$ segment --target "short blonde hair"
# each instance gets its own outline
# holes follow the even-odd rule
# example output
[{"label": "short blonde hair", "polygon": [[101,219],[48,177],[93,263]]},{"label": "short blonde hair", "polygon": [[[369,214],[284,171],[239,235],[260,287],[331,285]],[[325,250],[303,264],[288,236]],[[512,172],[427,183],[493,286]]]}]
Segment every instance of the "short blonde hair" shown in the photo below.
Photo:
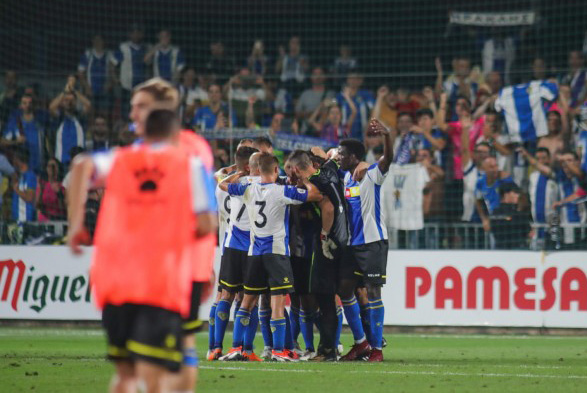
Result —
[{"label": "short blonde hair", "polygon": [[133,95],[139,92],[145,92],[151,94],[157,102],[159,104],[173,110],[177,109],[179,105],[179,94],[176,88],[170,83],[162,78],[156,77],[157,78],[152,78],[136,86],[133,90]]}]

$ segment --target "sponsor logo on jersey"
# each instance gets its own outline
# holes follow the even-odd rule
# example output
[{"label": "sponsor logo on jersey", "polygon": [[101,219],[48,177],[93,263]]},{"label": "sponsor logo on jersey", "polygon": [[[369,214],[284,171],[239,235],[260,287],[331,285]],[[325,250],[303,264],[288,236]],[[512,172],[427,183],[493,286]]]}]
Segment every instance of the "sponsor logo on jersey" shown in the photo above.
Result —
[{"label": "sponsor logo on jersey", "polygon": [[356,197],[360,196],[360,190],[359,186],[354,186],[356,187],[349,187],[345,188],[345,198],[349,198]]}]

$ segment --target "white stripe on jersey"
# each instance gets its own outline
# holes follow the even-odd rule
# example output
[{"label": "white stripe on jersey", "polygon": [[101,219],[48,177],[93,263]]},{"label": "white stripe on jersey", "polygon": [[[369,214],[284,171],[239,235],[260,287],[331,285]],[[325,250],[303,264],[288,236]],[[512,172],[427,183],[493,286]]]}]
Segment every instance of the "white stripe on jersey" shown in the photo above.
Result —
[{"label": "white stripe on jersey", "polygon": [[347,213],[351,235],[350,241],[350,245],[360,245],[382,240],[386,240],[388,237],[385,216],[383,209],[382,202],[384,194],[381,186],[387,175],[382,173],[377,164],[373,164],[369,168],[360,183],[353,180],[350,172],[346,172],[344,177],[345,195],[348,207]]},{"label": "white stripe on jersey", "polygon": [[559,200],[559,191],[557,182],[543,175],[538,171],[534,171],[529,178],[529,191],[531,203],[533,221],[539,223],[547,223],[550,215],[553,213],[552,204]]},{"label": "white stripe on jersey", "polygon": [[[250,233],[245,240],[243,237],[244,232],[251,232],[251,227],[249,217],[246,206],[242,196],[229,196],[230,200],[230,208],[228,224],[226,231],[225,242],[222,243],[225,247],[234,248],[244,251],[248,251],[250,244]],[[240,179],[239,182],[241,184],[260,183],[260,176],[247,176]],[[246,248],[242,247],[246,244]]]},{"label": "white stripe on jersey", "polygon": [[219,235],[219,243],[221,250],[221,255],[223,252],[225,239],[229,221],[230,213],[230,195],[226,192],[221,189],[217,185],[215,192],[218,208]]},{"label": "white stripe on jersey", "polygon": [[462,221],[468,222],[472,221],[475,211],[475,192],[477,181],[479,177],[479,170],[471,160],[468,167],[464,170],[463,183],[463,210]]}]

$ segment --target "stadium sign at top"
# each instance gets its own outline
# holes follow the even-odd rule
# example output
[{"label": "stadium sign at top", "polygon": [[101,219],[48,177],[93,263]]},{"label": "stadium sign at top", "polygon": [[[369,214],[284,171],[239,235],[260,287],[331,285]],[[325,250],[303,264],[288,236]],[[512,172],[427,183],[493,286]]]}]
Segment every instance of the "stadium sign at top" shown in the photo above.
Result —
[{"label": "stadium sign at top", "polygon": [[514,12],[492,13],[459,12],[450,12],[450,23],[455,24],[481,26],[507,26],[530,25],[534,24],[536,20],[536,16],[534,11],[529,11],[525,12]]}]

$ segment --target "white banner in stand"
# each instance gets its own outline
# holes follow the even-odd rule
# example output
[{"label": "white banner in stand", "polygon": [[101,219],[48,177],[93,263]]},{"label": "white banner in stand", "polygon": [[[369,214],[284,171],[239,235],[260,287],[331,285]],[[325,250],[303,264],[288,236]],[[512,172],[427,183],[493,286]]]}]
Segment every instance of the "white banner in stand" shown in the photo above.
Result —
[{"label": "white banner in stand", "polygon": [[[385,309],[385,324],[411,326],[466,326],[587,328],[587,252],[562,252],[546,254],[538,252],[508,251],[390,251],[388,255],[387,275],[388,281],[382,292]],[[73,257],[65,246],[0,246],[0,319],[53,320],[100,320],[100,313],[92,303],[88,277],[91,254],[90,248],[80,257]],[[207,320],[212,298],[200,308],[200,317]],[[215,267],[218,272],[220,257],[217,252]]]}]

